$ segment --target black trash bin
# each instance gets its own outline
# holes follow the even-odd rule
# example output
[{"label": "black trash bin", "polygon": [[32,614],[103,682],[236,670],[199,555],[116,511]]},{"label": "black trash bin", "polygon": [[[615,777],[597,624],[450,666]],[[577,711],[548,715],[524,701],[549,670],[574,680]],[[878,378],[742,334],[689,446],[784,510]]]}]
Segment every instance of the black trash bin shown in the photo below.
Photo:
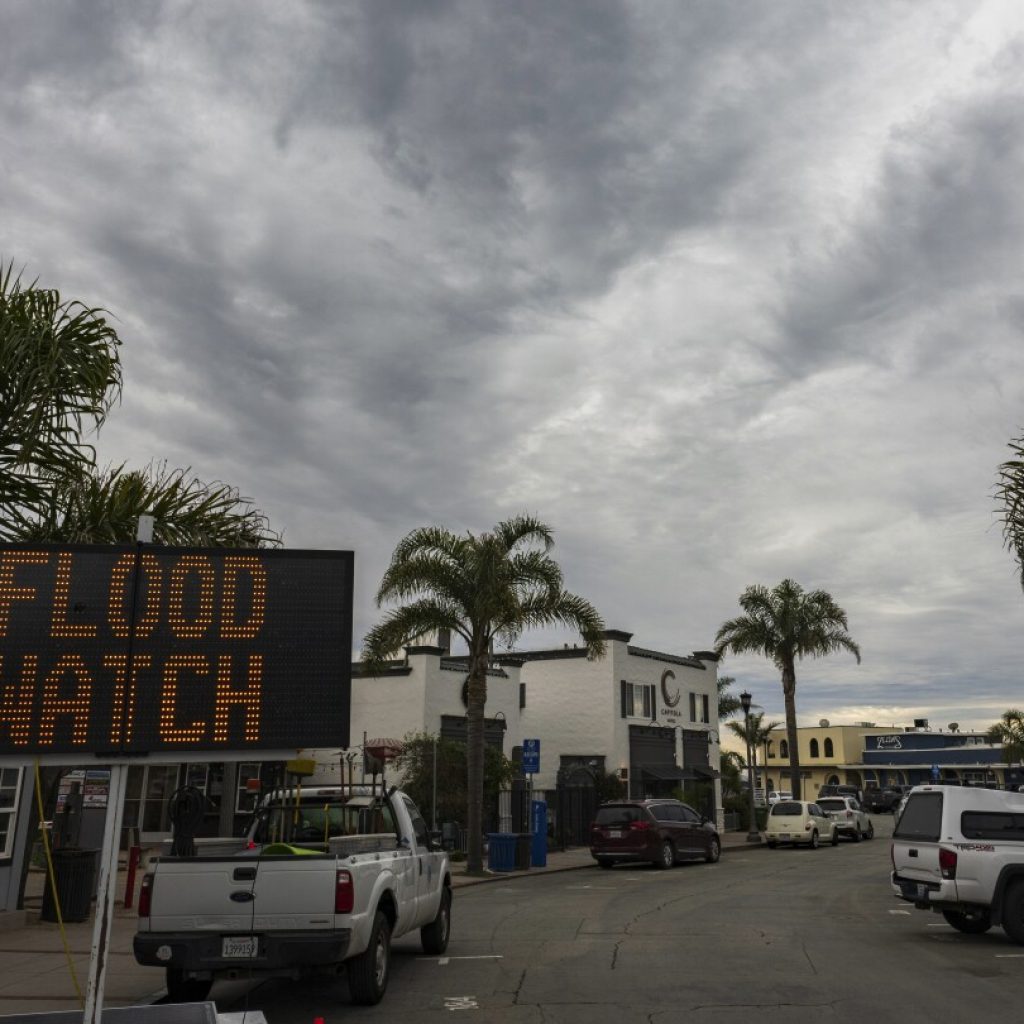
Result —
[{"label": "black trash bin", "polygon": [[532,835],[529,833],[520,833],[516,835],[516,859],[515,857],[516,870],[530,870],[532,859],[531,853],[532,845]]},{"label": "black trash bin", "polygon": [[[52,851],[54,874],[63,922],[81,922],[88,919],[94,890],[97,855],[97,850],[66,848]],[[41,920],[57,923],[58,917],[48,876],[45,883],[41,914]]]}]

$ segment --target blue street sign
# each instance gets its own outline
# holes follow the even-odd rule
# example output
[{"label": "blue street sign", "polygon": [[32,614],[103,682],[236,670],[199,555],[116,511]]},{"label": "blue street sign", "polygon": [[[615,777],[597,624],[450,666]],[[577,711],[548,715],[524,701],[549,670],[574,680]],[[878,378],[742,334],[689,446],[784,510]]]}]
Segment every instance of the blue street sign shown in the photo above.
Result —
[{"label": "blue street sign", "polygon": [[538,774],[540,770],[540,739],[523,739],[522,769],[525,774]]}]

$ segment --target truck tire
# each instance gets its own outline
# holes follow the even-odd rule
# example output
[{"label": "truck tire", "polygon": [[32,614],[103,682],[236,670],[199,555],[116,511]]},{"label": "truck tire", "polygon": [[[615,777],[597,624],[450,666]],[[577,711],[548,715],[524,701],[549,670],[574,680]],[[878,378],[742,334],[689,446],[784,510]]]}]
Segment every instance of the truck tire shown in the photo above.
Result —
[{"label": "truck tire", "polygon": [[447,885],[443,887],[438,911],[434,921],[420,929],[421,945],[424,953],[431,955],[439,955],[444,953],[448,946],[450,934],[452,895],[451,890]]},{"label": "truck tire", "polygon": [[361,954],[351,959],[347,968],[349,988],[353,1003],[360,1005],[375,1005],[380,1001],[386,990],[389,977],[390,963],[390,926],[384,914],[379,909],[375,915],[367,949]]},{"label": "truck tire", "polygon": [[1024,879],[1016,879],[1008,885],[1003,899],[1000,923],[1008,937],[1015,943],[1024,945]]},{"label": "truck tire", "polygon": [[204,1002],[209,994],[213,983],[212,979],[200,979],[187,977],[183,969],[167,967],[166,974],[167,1002],[175,1003]]},{"label": "truck tire", "polygon": [[992,926],[990,912],[980,910],[970,914],[957,911],[946,910],[941,913],[946,921],[957,930],[966,934],[982,934],[988,931]]}]

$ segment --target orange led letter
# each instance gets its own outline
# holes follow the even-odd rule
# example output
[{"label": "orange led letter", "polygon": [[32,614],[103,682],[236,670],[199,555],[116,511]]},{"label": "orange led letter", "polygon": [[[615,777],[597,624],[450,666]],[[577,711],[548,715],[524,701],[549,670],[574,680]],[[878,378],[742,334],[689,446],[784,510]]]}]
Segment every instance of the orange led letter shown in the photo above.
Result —
[{"label": "orange led letter", "polygon": [[[25,655],[20,682],[13,681],[6,683],[0,681],[0,733],[4,726],[8,727],[11,741],[14,746],[24,746],[29,742],[32,708],[38,665],[37,655]],[[0,680],[2,679],[4,657],[0,653]]]},{"label": "orange led letter", "polygon": [[44,552],[22,551],[7,551],[0,559],[0,637],[6,636],[11,606],[14,601],[32,601],[36,595],[36,587],[20,587],[15,585],[14,576],[15,570],[19,565],[26,564],[46,565],[49,561],[50,555]]},{"label": "orange led letter", "polygon": [[[135,555],[129,552],[119,559],[111,572],[108,611],[108,618],[114,637],[127,640],[129,632],[128,616],[131,603],[131,594],[127,585],[134,567]],[[158,561],[152,554],[143,554],[140,559],[141,577],[139,583],[140,594],[144,596],[145,607],[141,615],[136,617],[135,638],[148,637],[157,626],[159,615],[161,573]]]},{"label": "orange led letter", "polygon": [[[65,654],[60,659],[47,678],[43,687],[43,698],[39,728],[39,746],[54,743],[55,722],[59,717],[73,716],[72,744],[84,746],[87,742],[92,690],[92,683],[82,657],[74,654]],[[74,696],[62,697],[60,693],[61,679],[69,673],[74,676],[77,684]]]},{"label": "orange led letter", "polygon": [[[223,602],[220,634],[223,639],[254,639],[263,625],[266,603],[266,589],[267,571],[258,558],[253,556],[225,556],[224,561]],[[250,576],[252,588],[251,605],[248,620],[240,624],[235,621],[237,597],[238,575],[244,572]]]},{"label": "orange led letter", "polygon": [[58,557],[52,612],[51,629],[51,638],[90,638],[96,636],[96,628],[94,624],[68,622],[68,609],[72,562],[72,553],[63,551]]},{"label": "orange led letter", "polygon": [[[151,667],[152,659],[150,655],[136,654],[133,658],[132,676],[130,684],[126,686],[128,658],[126,654],[109,654],[104,656],[103,663],[106,668],[113,669],[115,674],[115,685],[114,698],[111,716],[110,743],[116,746],[122,742],[130,743],[132,739],[133,723],[135,712],[138,673],[140,669],[147,669]],[[121,736],[122,717],[124,721],[124,736]],[[124,709],[127,701],[127,711]]]},{"label": "orange led letter", "polygon": [[[179,639],[198,639],[204,635],[212,623],[214,602],[213,598],[215,574],[210,560],[204,556],[186,555],[179,559],[171,572],[168,619],[172,634]],[[191,620],[185,618],[183,609],[186,580],[193,573],[199,577],[199,606],[197,615]]]},{"label": "orange led letter", "polygon": [[165,666],[160,709],[159,731],[161,739],[169,743],[185,743],[202,741],[207,724],[203,721],[196,721],[185,726],[176,725],[179,673],[183,669],[190,669],[198,675],[209,675],[209,667],[206,657],[199,655],[171,655]]},{"label": "orange led letter", "polygon": [[254,654],[249,657],[248,686],[240,691],[231,687],[231,658],[228,654],[218,658],[218,676],[215,694],[214,737],[215,742],[226,743],[229,739],[229,719],[232,708],[239,705],[243,707],[245,715],[244,736],[246,742],[259,741],[260,731],[261,697],[263,661],[262,655]]}]

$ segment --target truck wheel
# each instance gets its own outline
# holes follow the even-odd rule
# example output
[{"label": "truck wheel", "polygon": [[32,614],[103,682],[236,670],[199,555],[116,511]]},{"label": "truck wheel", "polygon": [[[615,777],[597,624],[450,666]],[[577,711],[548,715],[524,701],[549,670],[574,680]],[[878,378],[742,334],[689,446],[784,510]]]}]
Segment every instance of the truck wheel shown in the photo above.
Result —
[{"label": "truck wheel", "polygon": [[945,919],[952,927],[965,934],[983,934],[991,928],[991,916],[989,912],[980,910],[969,914],[956,911],[947,910],[942,912]]},{"label": "truck wheel", "polygon": [[1017,944],[1024,944],[1024,879],[1019,879],[1010,883],[1004,896],[1000,923],[1008,937]]},{"label": "truck wheel", "polygon": [[212,979],[187,978],[184,969],[167,967],[166,972],[167,1001],[171,1003],[204,1002],[209,994],[213,983]]},{"label": "truck wheel", "polygon": [[434,955],[443,954],[447,948],[450,936],[452,896],[451,889],[446,885],[442,890],[440,905],[435,919],[429,924],[421,928],[420,933],[422,950],[427,954]]},{"label": "truck wheel", "polygon": [[348,980],[352,1001],[358,1005],[376,1005],[385,993],[389,977],[390,957],[390,926],[384,914],[378,910],[375,915],[367,949],[361,954],[351,959],[348,965]]}]

